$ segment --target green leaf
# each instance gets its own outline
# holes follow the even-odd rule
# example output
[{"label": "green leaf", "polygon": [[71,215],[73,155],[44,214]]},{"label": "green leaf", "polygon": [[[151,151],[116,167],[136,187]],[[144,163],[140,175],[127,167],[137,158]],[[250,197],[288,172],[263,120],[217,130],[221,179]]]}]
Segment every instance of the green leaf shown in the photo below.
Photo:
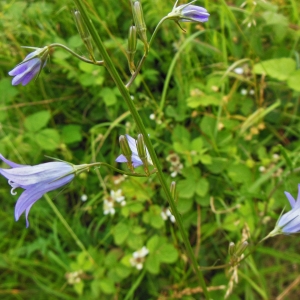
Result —
[{"label": "green leaf", "polygon": [[11,84],[11,79],[7,78],[4,78],[0,80],[0,103],[3,104],[1,105],[10,103],[15,97],[15,96],[19,94],[18,89]]},{"label": "green leaf", "polygon": [[297,70],[290,74],[290,75],[287,80],[287,83],[290,88],[296,91],[300,92],[300,70]]},{"label": "green leaf", "polygon": [[77,125],[67,125],[63,127],[62,132],[62,139],[65,144],[70,144],[76,142],[80,142],[82,139],[81,130],[81,126]]},{"label": "green leaf", "polygon": [[35,113],[25,118],[24,125],[27,130],[33,132],[39,131],[41,129],[46,126],[49,121],[51,117],[51,115],[49,111],[42,111]]},{"label": "green leaf", "polygon": [[41,148],[45,150],[54,150],[59,147],[60,143],[60,136],[58,132],[54,129],[44,129],[36,134],[34,138]]},{"label": "green leaf", "polygon": [[208,116],[204,116],[201,121],[200,123],[200,127],[203,133],[208,136],[210,137],[214,137],[215,133],[216,123],[217,122],[216,119]]},{"label": "green leaf", "polygon": [[102,278],[98,281],[100,289],[106,294],[109,295],[114,293],[115,292],[115,288],[114,283],[111,279],[107,278]]},{"label": "green leaf", "polygon": [[251,173],[248,167],[242,164],[234,164],[230,166],[229,166],[227,170],[229,176],[234,182],[241,183],[246,183],[250,181],[251,181],[252,174]]},{"label": "green leaf", "polygon": [[204,178],[199,178],[198,182],[197,180],[196,189],[196,194],[202,197],[206,195],[209,189],[209,185],[208,181]]},{"label": "green leaf", "polygon": [[295,71],[296,67],[296,63],[293,59],[289,58],[280,58],[276,59],[272,59],[260,62],[260,63],[254,65],[254,66],[253,70],[255,74],[263,74],[267,75],[271,77],[282,81],[287,79],[290,75],[291,73]]},{"label": "green leaf", "polygon": [[82,295],[84,287],[84,282],[82,281],[79,282],[74,284],[73,286],[75,291],[78,295]]},{"label": "green leaf", "polygon": [[179,196],[179,197],[186,198],[191,198],[195,193],[196,188],[196,184],[195,180],[191,179],[187,179],[185,180],[180,180],[177,184],[177,189]]},{"label": "green leaf", "polygon": [[148,241],[146,245],[146,246],[150,253],[156,252],[155,251],[159,245],[160,239],[161,238],[157,235],[155,235],[151,237]]},{"label": "green leaf", "polygon": [[146,257],[145,268],[146,270],[153,274],[158,274],[159,272],[160,263],[159,259],[156,254],[151,254],[151,252],[147,258]]},{"label": "green leaf", "polygon": [[129,234],[129,228],[127,224],[120,222],[115,226],[113,230],[113,234],[114,240],[117,245],[120,245],[124,243],[127,238]]},{"label": "green leaf", "polygon": [[156,254],[161,262],[166,263],[174,263],[178,258],[178,252],[172,244],[163,244],[156,252]]},{"label": "green leaf", "polygon": [[105,87],[106,88],[101,89],[101,90],[99,94],[102,98],[102,99],[105,103],[107,106],[111,106],[116,104],[117,100],[117,98],[113,89]]},{"label": "green leaf", "polygon": [[210,95],[202,95],[200,96],[194,96],[187,99],[187,105],[192,108],[196,108],[200,106],[206,107],[207,106],[216,105],[216,106],[220,105],[221,101],[222,100]]}]

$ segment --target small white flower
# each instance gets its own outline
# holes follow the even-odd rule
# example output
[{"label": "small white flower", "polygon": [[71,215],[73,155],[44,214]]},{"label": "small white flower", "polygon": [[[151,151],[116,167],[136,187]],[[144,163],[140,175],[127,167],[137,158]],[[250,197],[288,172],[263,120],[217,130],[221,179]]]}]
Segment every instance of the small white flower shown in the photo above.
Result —
[{"label": "small white flower", "polygon": [[172,223],[175,223],[176,219],[175,221],[175,218],[171,212],[172,211],[168,208],[164,208],[166,209],[162,209],[161,215],[164,221],[165,219],[165,221],[169,218]]},{"label": "small white flower", "polygon": [[254,95],[255,93],[255,92],[252,88],[249,92],[250,95]]},{"label": "small white flower", "polygon": [[114,203],[111,201],[107,201],[109,200],[104,199],[103,207],[103,211],[104,215],[109,215],[107,214],[113,215],[115,214]]},{"label": "small white flower", "polygon": [[244,73],[244,69],[240,67],[236,68],[232,71],[235,71],[233,72],[239,75],[242,75]]},{"label": "small white flower", "polygon": [[83,194],[81,197],[81,201],[85,202],[85,200],[86,202],[88,198],[86,194]]},{"label": "small white flower", "polygon": [[111,190],[110,195],[110,196],[113,202],[114,201],[115,201],[119,203],[125,202],[125,200],[124,202],[125,198],[126,197],[122,196],[122,191],[123,190],[119,189],[116,191]]},{"label": "small white flower", "polygon": [[266,168],[264,166],[260,166],[259,169],[260,172],[262,173],[266,171]]},{"label": "small white flower", "polygon": [[242,89],[240,93],[245,96],[246,94],[247,96],[248,92],[246,89]]},{"label": "small white flower", "polygon": [[150,114],[149,118],[152,120],[155,120],[155,114]]},{"label": "small white flower", "polygon": [[145,260],[145,256],[148,255],[149,251],[144,245],[142,248],[137,251],[133,252],[132,257],[130,260],[131,265],[137,269],[140,270],[143,268],[143,264]]}]

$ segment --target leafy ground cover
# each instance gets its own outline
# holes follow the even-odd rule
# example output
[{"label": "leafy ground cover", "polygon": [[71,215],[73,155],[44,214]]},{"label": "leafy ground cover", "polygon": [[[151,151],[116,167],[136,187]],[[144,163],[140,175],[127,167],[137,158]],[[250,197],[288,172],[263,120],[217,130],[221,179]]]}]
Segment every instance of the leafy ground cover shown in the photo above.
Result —
[{"label": "leafy ground cover", "polygon": [[[181,23],[185,33],[172,21],[165,22],[158,32],[141,72],[130,88],[132,98],[145,124],[168,180],[176,182],[178,195],[176,204],[213,300],[214,299],[268,299],[299,299],[298,283],[300,258],[297,235],[279,235],[258,244],[274,227],[283,209],[290,210],[284,191],[288,191],[296,198],[299,182],[299,132],[300,60],[299,56],[300,8],[296,0],[248,1],[231,1],[216,0],[196,2],[210,12],[208,23]],[[6,179],[1,177],[0,244],[0,299],[202,299],[203,295],[188,257],[178,228],[156,177],[139,178],[120,175],[102,166],[80,174],[66,188],[49,193],[32,207],[30,214],[30,227],[26,229],[23,216],[16,224],[14,217],[14,206],[17,196],[12,196]],[[26,86],[12,86],[9,73],[30,51],[20,46],[43,47],[52,43],[62,43],[83,56],[89,56],[77,30],[72,13],[76,7],[72,1],[8,1],[0,1],[0,103],[0,153],[14,162],[33,165],[49,161],[45,155],[78,164],[100,161],[119,167],[115,160],[120,153],[118,139],[121,134],[137,135],[137,129],[122,97],[105,68],[84,63],[62,49],[54,49],[40,77]],[[130,77],[126,55],[128,29],[132,24],[130,1],[97,1],[87,0],[88,11],[117,69],[126,83]],[[159,21],[171,11],[174,1],[142,1],[149,37]],[[227,264],[231,258],[228,249],[230,242],[237,244],[246,240],[250,244],[245,254],[252,252],[237,268],[208,268]],[[106,203],[115,197],[124,197],[111,210]],[[136,58],[141,58],[144,46],[139,40]]]}]

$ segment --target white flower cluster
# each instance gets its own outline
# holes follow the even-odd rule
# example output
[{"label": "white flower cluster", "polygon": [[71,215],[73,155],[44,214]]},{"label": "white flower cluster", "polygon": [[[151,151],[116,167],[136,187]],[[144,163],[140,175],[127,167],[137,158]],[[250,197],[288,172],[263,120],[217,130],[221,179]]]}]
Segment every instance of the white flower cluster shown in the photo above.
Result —
[{"label": "white flower cluster", "polygon": [[110,195],[104,199],[103,206],[103,211],[104,215],[109,215],[107,214],[113,215],[115,214],[115,210],[114,205],[115,207],[115,202],[120,203],[121,207],[122,206],[126,205],[125,197],[122,194],[122,190],[120,189],[116,191],[111,190]]}]

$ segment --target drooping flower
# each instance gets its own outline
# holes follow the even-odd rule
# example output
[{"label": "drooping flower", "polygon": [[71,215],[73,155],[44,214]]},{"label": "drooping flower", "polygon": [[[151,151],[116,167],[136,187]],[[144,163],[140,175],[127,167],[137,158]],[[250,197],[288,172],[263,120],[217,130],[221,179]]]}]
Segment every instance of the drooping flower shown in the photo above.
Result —
[{"label": "drooping flower", "polygon": [[82,165],[76,166],[66,162],[58,161],[45,163],[34,166],[17,164],[5,158],[0,153],[0,159],[11,167],[11,169],[6,169],[0,168],[0,174],[8,179],[8,183],[12,186],[11,193],[12,195],[16,195],[15,189],[19,187],[25,189],[17,201],[15,208],[15,218],[17,222],[21,216],[25,211],[26,219],[26,227],[29,227],[28,216],[29,212],[33,204],[38,200],[46,193],[61,187],[67,184],[74,179],[75,175],[87,169],[89,165]]},{"label": "drooping flower", "polygon": [[[126,133],[126,138],[128,142],[131,152],[131,158],[133,167],[135,168],[144,164],[141,158],[139,157],[137,147],[137,141],[133,138],[127,134]],[[122,154],[117,157],[116,162],[123,163],[128,162],[126,157]],[[147,160],[150,165],[153,165],[153,163],[151,159],[147,149],[146,150]]]},{"label": "drooping flower", "polygon": [[172,19],[177,22],[207,22],[210,15],[205,8],[199,6],[193,5],[192,5],[196,0],[191,2],[187,4],[179,5],[181,6],[176,7],[178,0],[177,0],[173,8],[172,12],[169,13],[168,16],[169,19]]},{"label": "drooping flower", "polygon": [[35,51],[27,55],[24,60],[8,73],[11,76],[15,76],[12,81],[12,85],[17,85],[21,83],[22,83],[23,86],[27,85],[31,80],[37,76],[38,76],[42,69],[46,65],[49,54],[49,47],[45,46],[47,47],[42,48],[38,48],[28,47],[29,48],[37,49]]},{"label": "drooping flower", "polygon": [[274,229],[268,236],[268,237],[273,236],[279,234],[288,234],[295,233],[300,231],[300,184],[298,184],[298,193],[297,200],[294,199],[292,195],[288,192],[284,192],[289,201],[292,208],[292,210],[282,215],[281,216],[277,222],[277,223]]},{"label": "drooping flower", "polygon": [[132,254],[132,258],[130,260],[131,265],[137,269],[140,270],[143,268],[143,264],[145,260],[145,256],[149,254],[149,251],[144,245],[140,250],[136,251]]}]

